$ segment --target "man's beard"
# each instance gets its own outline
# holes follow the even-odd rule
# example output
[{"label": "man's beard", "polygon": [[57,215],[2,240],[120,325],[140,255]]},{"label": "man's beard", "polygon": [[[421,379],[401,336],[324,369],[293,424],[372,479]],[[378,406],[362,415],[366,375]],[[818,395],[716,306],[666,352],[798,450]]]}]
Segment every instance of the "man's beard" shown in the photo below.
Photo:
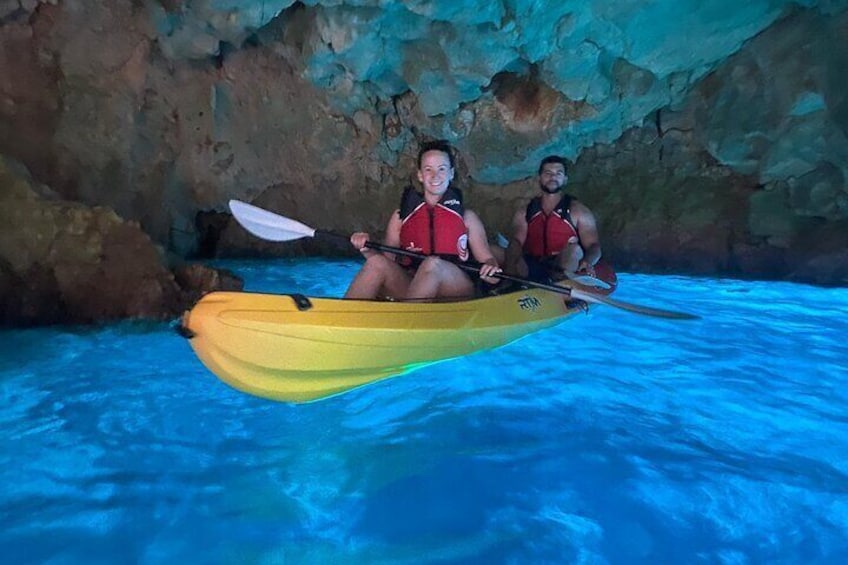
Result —
[{"label": "man's beard", "polygon": [[545,192],[549,194],[555,194],[559,192],[564,188],[564,184],[562,184],[558,185],[556,189],[552,190],[547,187],[544,183],[540,183],[540,188]]}]

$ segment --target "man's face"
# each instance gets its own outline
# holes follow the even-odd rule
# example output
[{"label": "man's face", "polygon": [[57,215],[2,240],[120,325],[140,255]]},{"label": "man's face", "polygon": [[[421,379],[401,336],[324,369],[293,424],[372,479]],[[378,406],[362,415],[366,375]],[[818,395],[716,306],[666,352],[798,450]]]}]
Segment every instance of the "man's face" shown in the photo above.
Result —
[{"label": "man's face", "polygon": [[542,171],[539,177],[540,188],[547,193],[554,194],[560,191],[565,186],[567,179],[564,166],[559,163],[548,163],[543,166]]},{"label": "man's face", "polygon": [[441,151],[434,150],[426,152],[422,157],[421,164],[418,173],[418,179],[423,185],[425,191],[432,194],[440,196],[446,191],[454,175],[454,170],[450,165],[450,160],[448,155]]}]

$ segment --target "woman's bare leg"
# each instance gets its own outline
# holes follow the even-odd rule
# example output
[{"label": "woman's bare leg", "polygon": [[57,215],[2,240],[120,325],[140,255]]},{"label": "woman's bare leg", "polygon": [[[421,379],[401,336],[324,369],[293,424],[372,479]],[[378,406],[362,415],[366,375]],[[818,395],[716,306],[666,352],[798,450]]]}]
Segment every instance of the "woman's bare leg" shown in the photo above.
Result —
[{"label": "woman's bare leg", "polygon": [[406,296],[407,299],[427,299],[441,297],[465,298],[474,296],[474,285],[470,277],[454,264],[436,257],[428,257],[419,267],[408,288]]},{"label": "woman's bare leg", "polygon": [[382,254],[377,254],[369,257],[363,266],[354,278],[345,294],[345,298],[354,299],[374,299],[382,294],[394,298],[403,298],[407,293],[410,283],[410,277],[402,267]]}]

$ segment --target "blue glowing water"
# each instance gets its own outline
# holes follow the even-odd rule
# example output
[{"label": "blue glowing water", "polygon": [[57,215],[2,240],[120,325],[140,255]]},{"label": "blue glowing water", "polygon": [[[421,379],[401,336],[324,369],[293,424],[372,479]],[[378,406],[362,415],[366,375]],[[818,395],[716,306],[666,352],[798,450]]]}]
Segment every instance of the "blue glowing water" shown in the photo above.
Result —
[{"label": "blue glowing water", "polygon": [[[624,274],[617,298],[700,314],[700,322],[674,322],[644,317],[605,307],[500,349],[442,363],[317,403],[291,406],[247,396],[223,385],[198,362],[187,343],[165,325],[122,324],[93,329],[43,329],[0,333],[0,552],[4,563],[180,562],[205,563],[847,563],[848,552],[848,289],[824,289],[801,285]],[[355,262],[304,260],[227,264],[245,277],[249,289],[339,296],[357,267]]]}]

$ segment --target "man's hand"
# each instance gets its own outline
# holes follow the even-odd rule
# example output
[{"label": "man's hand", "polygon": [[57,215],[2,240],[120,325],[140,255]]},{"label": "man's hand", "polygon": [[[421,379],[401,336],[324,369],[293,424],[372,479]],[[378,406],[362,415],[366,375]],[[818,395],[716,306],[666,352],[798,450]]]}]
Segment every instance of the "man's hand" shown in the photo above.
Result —
[{"label": "man's hand", "polygon": [[593,265],[584,259],[582,259],[578,264],[578,268],[577,272],[580,273],[584,272],[590,276],[595,277],[595,270]]}]

